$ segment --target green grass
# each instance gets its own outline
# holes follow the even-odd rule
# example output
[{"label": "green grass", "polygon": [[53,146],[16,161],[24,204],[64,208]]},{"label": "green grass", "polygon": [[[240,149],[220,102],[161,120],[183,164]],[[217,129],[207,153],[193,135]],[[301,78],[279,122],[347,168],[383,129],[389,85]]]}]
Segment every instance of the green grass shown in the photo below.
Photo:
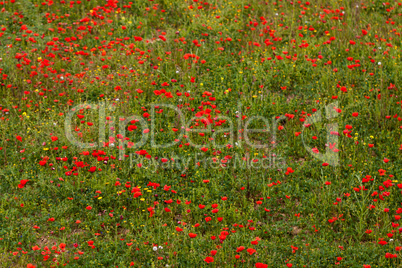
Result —
[{"label": "green grass", "polygon": [[235,267],[370,267],[400,267],[402,245],[399,218],[401,214],[402,102],[400,95],[402,1],[383,2],[325,1],[308,2],[284,1],[154,1],[112,2],[101,1],[49,2],[17,0],[0,3],[0,267],[57,267]]}]

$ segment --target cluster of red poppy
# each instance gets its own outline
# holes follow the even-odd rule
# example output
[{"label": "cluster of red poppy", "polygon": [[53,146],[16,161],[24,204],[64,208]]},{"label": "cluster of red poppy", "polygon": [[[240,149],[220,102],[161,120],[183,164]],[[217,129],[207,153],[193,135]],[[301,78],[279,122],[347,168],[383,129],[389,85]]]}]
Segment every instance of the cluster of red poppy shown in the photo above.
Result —
[{"label": "cluster of red poppy", "polygon": [[[13,189],[14,200],[1,202],[8,208],[18,199],[18,209],[24,217],[39,204],[30,197],[30,190],[57,192],[67,199],[56,202],[79,205],[79,219],[64,214],[65,221],[53,213],[39,219],[34,212],[29,221],[37,236],[43,232],[51,234],[86,224],[98,217],[114,221],[102,222],[82,246],[64,241],[49,245],[18,244],[16,251],[12,243],[4,244],[12,256],[31,254],[36,263],[60,265],[69,250],[77,264],[91,252],[99,251],[106,228],[133,228],[124,221],[128,210],[151,225],[161,219],[162,227],[171,228],[180,243],[203,243],[198,263],[224,265],[220,253],[223,246],[235,265],[247,263],[259,268],[267,267],[265,228],[279,217],[309,226],[307,233],[314,237],[324,230],[341,233],[347,224],[360,232],[357,240],[372,241],[387,265],[396,265],[401,251],[400,232],[402,183],[398,183],[402,123],[399,77],[401,1],[360,3],[348,8],[340,1],[318,5],[305,1],[279,1],[256,4],[192,0],[172,6],[152,0],[147,3],[113,1],[49,1],[30,3],[37,14],[32,15],[20,0],[0,1],[0,25],[0,44],[3,48],[0,58],[0,72],[0,119],[2,123],[2,164],[12,166],[12,185],[0,189]],[[245,126],[253,116],[270,116],[278,122],[274,130],[283,136],[291,129],[288,145],[280,148],[296,148],[285,166],[276,169],[270,174],[259,171],[225,173],[239,151],[244,152],[239,162],[256,166],[275,154],[242,147],[248,134]],[[311,176],[322,192],[316,202],[328,202],[328,207],[320,220],[314,218],[315,210],[301,209],[301,180],[310,181]],[[310,170],[297,161],[303,142],[312,142],[316,146],[308,149],[311,163],[324,155],[323,151],[343,156],[340,172],[332,170],[332,161],[324,159]],[[339,129],[331,129],[325,136],[310,119],[322,116],[325,108],[326,119],[338,118]],[[204,167],[198,159],[191,168],[181,160],[190,153],[207,155],[217,168],[199,172]],[[303,246],[292,242],[288,257],[281,261],[283,266],[293,267]],[[360,22],[349,14],[368,14],[368,9],[384,19],[381,27],[375,22]],[[161,253],[157,244],[140,241],[146,246],[153,246],[158,265],[171,258]],[[122,236],[130,257],[132,245],[139,252],[144,252],[135,239],[128,241]],[[155,150],[158,144],[155,140],[172,142],[169,155],[163,150]],[[103,121],[94,116],[94,110],[100,111],[101,102],[109,105]],[[221,193],[226,184],[216,181],[221,173],[228,177],[230,192]],[[72,130],[72,137],[86,149],[77,149],[63,133]],[[139,140],[149,135],[153,139],[150,146],[137,147]],[[134,155],[138,159],[131,177],[127,162]],[[348,189],[333,178],[358,176],[358,182],[346,177]],[[350,256],[336,255],[332,262],[339,266]],[[242,223],[232,218],[239,211],[251,217],[242,216]],[[63,125],[65,117],[74,112],[71,125]],[[79,105],[83,100],[98,101],[96,105]],[[242,236],[237,247],[227,245],[237,239],[238,233]],[[268,143],[275,147],[280,143],[270,136]],[[242,208],[232,208],[228,204],[251,204]],[[191,30],[178,29],[179,20]],[[237,128],[235,132],[230,116],[236,117]],[[172,106],[157,104],[150,109],[148,104],[163,102]],[[244,101],[247,107],[243,111],[238,104]],[[370,124],[377,133],[372,133],[365,124]],[[149,173],[152,165],[156,167],[156,174]],[[170,163],[169,172],[160,168]],[[181,112],[172,116],[172,107]],[[130,117],[134,110],[142,116]],[[16,238],[0,230],[0,235]],[[28,170],[36,174],[27,178]],[[72,191],[80,194],[67,196]],[[29,262],[28,268],[37,267]]]}]

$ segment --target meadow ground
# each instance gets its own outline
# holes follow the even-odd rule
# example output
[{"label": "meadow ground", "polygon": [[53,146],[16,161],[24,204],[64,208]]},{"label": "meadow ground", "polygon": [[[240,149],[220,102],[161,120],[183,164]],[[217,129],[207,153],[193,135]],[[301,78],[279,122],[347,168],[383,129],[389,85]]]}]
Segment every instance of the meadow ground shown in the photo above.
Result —
[{"label": "meadow ground", "polygon": [[195,0],[106,1],[96,0],[0,0],[0,267],[388,267],[401,267],[402,165],[402,102],[400,94],[402,73],[401,55],[402,1],[336,0],[323,1]]}]

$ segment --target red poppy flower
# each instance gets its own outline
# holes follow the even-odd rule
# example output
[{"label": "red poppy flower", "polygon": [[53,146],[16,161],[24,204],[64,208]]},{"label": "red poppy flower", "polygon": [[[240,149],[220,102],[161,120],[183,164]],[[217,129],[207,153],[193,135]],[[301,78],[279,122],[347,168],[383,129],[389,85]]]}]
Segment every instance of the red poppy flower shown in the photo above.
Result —
[{"label": "red poppy flower", "polygon": [[190,238],[194,238],[198,235],[194,233],[193,233],[189,233],[189,236]]},{"label": "red poppy flower", "polygon": [[88,169],[89,172],[94,173],[96,171],[96,167],[94,166],[92,167],[90,167],[89,171]]},{"label": "red poppy flower", "polygon": [[24,187],[29,180],[20,180],[20,185],[19,183],[18,188],[20,188],[20,189]]},{"label": "red poppy flower", "polygon": [[214,261],[213,257],[206,257],[204,260],[205,262],[210,263],[214,262]]},{"label": "red poppy flower", "polygon": [[247,251],[250,255],[254,254],[256,251],[256,250],[252,248],[248,248]]}]

